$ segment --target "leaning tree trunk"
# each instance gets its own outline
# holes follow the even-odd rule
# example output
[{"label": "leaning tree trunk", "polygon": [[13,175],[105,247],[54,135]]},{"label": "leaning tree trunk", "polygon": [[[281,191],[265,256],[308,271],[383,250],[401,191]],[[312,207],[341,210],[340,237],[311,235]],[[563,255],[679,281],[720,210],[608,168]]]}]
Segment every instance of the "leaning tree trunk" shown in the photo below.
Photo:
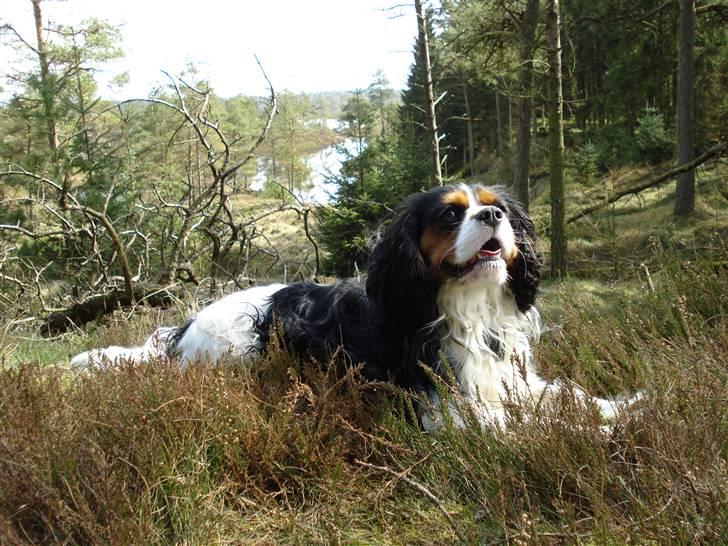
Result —
[{"label": "leaning tree trunk", "polygon": [[440,158],[438,131],[435,110],[435,99],[434,95],[432,71],[431,67],[426,19],[426,15],[424,14],[421,0],[415,0],[415,6],[418,23],[418,35],[420,46],[419,50],[420,60],[424,73],[424,79],[423,83],[425,100],[425,110],[428,136],[429,136],[431,156],[431,186],[443,186]]},{"label": "leaning tree trunk", "polygon": [[532,105],[533,65],[533,56],[535,33],[538,18],[539,0],[528,0],[520,22],[519,35],[519,55],[520,65],[518,85],[518,94],[516,109],[517,124],[516,145],[516,158],[514,182],[514,193],[527,211],[529,206],[529,171]]},{"label": "leaning tree trunk", "polygon": [[[680,33],[678,65],[677,114],[676,126],[677,148],[677,161],[678,165],[689,163],[694,157],[694,53],[696,17],[695,10],[695,0],[680,0]],[[691,213],[695,206],[695,180],[694,169],[678,175],[674,211],[675,215],[685,215]]]},{"label": "leaning tree trunk", "polygon": [[564,140],[563,135],[563,114],[560,31],[559,0],[550,0],[547,9],[547,31],[549,66],[548,101],[550,176],[551,210],[551,271],[552,275],[561,277],[565,275],[567,270],[566,256],[567,252],[567,241],[565,229],[565,205],[563,171]]}]

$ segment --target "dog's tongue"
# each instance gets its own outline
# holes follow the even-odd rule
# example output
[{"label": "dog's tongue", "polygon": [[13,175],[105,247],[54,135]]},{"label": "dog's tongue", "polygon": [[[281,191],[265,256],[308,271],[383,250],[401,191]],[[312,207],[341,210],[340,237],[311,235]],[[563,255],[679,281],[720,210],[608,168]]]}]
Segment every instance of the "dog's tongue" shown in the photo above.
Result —
[{"label": "dog's tongue", "polygon": [[490,250],[482,249],[478,252],[478,256],[483,258],[486,257],[499,257],[501,254],[501,249],[494,250]]},{"label": "dog's tongue", "polygon": [[495,238],[491,238],[482,246],[478,253],[478,258],[497,258],[501,256],[501,246],[499,241]]}]

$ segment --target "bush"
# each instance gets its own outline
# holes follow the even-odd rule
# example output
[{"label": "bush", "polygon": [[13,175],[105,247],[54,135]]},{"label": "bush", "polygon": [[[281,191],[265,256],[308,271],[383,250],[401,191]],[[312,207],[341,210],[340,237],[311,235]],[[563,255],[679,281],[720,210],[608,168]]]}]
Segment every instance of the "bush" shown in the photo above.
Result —
[{"label": "bush", "polygon": [[[411,145],[395,134],[371,140],[359,156],[352,156],[343,163],[340,175],[332,181],[338,186],[336,196],[331,208],[321,210],[320,219],[319,239],[328,254],[324,267],[329,272],[342,276],[354,275],[354,264],[363,269],[368,258],[370,238],[376,231],[387,212],[396,208],[406,196],[425,187],[428,174],[428,162],[422,159],[420,147]],[[360,182],[360,175],[363,171],[364,181]]]},{"label": "bush", "polygon": [[647,108],[637,122],[637,126],[633,135],[623,121],[616,121],[598,130],[591,140],[596,146],[596,161],[600,170],[605,170],[637,162],[659,163],[672,157],[674,146],[674,139],[672,134],[665,125],[663,116],[653,108]]},{"label": "bush", "polygon": [[574,175],[578,182],[584,185],[589,185],[593,182],[594,178],[598,173],[599,153],[598,149],[592,142],[588,140],[571,152],[569,165],[573,171]]},{"label": "bush", "polygon": [[652,163],[658,163],[667,160],[672,156],[675,145],[672,133],[666,129],[663,116],[653,108],[647,108],[644,113],[638,120],[638,126],[635,132],[635,140],[640,159]]},{"label": "bush", "polygon": [[122,366],[80,375],[30,364],[0,371],[3,400],[0,410],[0,543],[143,544],[202,543],[241,542],[247,534],[246,510],[252,518],[286,506],[301,510],[327,502],[327,487],[344,489],[344,483],[359,482],[344,466],[352,459],[370,459],[377,441],[370,434],[378,417],[373,387],[361,382],[353,368],[339,373],[336,366],[308,366],[300,370],[295,360],[278,348],[252,372],[231,361],[220,367],[192,366],[185,372],[159,361],[146,366]]},{"label": "bush", "polygon": [[597,147],[598,155],[598,165],[600,170],[606,171],[612,168],[632,163],[637,160],[637,154],[634,139],[623,122],[615,122],[601,128],[594,136],[593,141]]}]

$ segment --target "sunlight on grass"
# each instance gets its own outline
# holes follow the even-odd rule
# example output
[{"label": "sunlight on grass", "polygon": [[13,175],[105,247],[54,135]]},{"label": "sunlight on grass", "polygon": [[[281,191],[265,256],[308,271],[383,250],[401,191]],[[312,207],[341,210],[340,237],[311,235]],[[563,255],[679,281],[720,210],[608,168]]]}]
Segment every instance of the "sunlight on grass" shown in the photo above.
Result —
[{"label": "sunlight on grass", "polygon": [[507,430],[485,430],[474,422],[462,430],[448,427],[436,434],[425,434],[411,423],[408,395],[389,385],[367,383],[338,363],[302,366],[275,343],[270,353],[249,370],[233,360],[220,367],[197,365],[184,372],[162,362],[78,374],[36,362],[58,363],[80,345],[139,342],[154,325],[184,315],[184,309],[164,315],[154,311],[131,318],[118,314],[106,325],[49,343],[51,351],[34,342],[21,348],[4,338],[3,351],[11,355],[0,371],[0,535],[5,543],[219,543],[224,542],[425,544],[454,542],[461,536],[473,543],[585,542],[590,543],[716,543],[728,530],[727,464],[728,426],[723,408],[728,386],[724,357],[728,352],[728,273],[713,268],[709,259],[687,264],[666,254],[658,258],[654,294],[634,283],[620,287],[575,279],[546,286],[543,315],[548,328],[535,352],[539,367],[549,375],[574,379],[596,394],[641,390],[644,396],[636,412],[620,418],[607,433],[597,412],[565,393],[551,409],[515,400],[509,405]]}]

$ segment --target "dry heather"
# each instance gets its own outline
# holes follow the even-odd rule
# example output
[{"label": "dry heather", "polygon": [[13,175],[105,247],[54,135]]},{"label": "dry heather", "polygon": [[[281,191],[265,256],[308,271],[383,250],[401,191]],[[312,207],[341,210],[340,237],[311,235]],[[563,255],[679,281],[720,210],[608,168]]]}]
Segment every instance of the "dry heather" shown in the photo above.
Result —
[{"label": "dry heather", "polygon": [[[234,361],[223,367],[195,366],[184,372],[162,363],[77,374],[32,362],[2,368],[0,378],[0,544],[207,544],[414,543],[601,544],[718,544],[728,539],[728,412],[728,370],[728,269],[713,257],[697,264],[664,259],[654,275],[656,291],[603,307],[558,287],[551,296],[560,300],[560,319],[537,348],[539,365],[548,374],[570,377],[598,393],[642,388],[645,398],[606,433],[594,408],[581,405],[566,392],[551,409],[512,401],[507,430],[484,430],[474,424],[461,431],[447,427],[438,434],[426,435],[412,425],[412,400],[388,385],[368,384],[340,365],[302,366],[278,347],[249,370]],[[128,326],[122,323],[107,332],[126,338]]]}]

